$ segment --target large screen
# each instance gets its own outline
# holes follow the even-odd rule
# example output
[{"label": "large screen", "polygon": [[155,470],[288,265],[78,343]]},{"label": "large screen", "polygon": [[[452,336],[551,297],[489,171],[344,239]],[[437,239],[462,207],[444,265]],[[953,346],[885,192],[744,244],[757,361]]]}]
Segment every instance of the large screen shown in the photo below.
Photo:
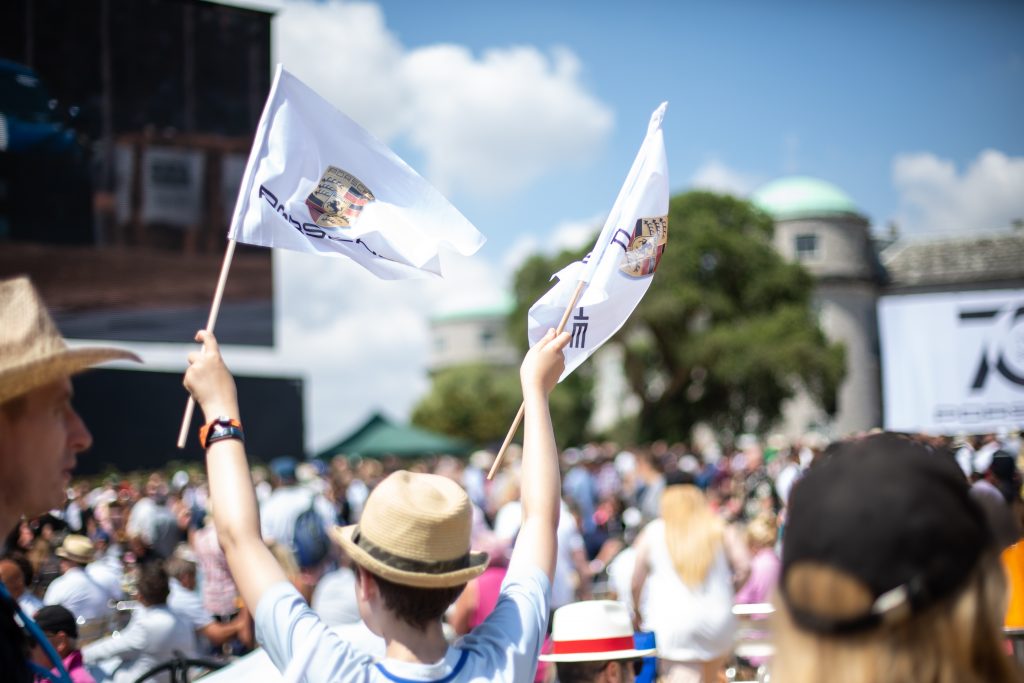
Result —
[{"label": "large screen", "polygon": [[[201,424],[200,411],[196,409],[185,450],[176,449],[177,434],[188,395],[182,386],[182,373],[105,369],[89,370],[74,378],[74,404],[93,436],[93,447],[87,452],[79,455],[75,476],[98,474],[114,469],[121,472],[160,469],[175,461],[203,462],[204,452],[198,442],[197,430]],[[246,439],[246,451],[253,462],[265,462],[282,454],[301,458],[304,452],[303,382],[298,378],[276,378],[237,376],[236,380]]]},{"label": "large screen", "polygon": [[[252,139],[270,83],[270,14],[198,1],[158,0],[9,0],[0,23],[0,278],[27,273],[41,290],[63,333],[70,338],[186,342],[206,321],[226,245],[227,230]],[[240,247],[234,260],[217,327],[222,342],[273,345],[272,270],[269,250]]]},{"label": "large screen", "polygon": [[950,435],[987,433],[1024,426],[1024,289],[886,296],[879,300],[878,310],[882,357],[885,425],[887,429],[902,431],[923,431]]}]

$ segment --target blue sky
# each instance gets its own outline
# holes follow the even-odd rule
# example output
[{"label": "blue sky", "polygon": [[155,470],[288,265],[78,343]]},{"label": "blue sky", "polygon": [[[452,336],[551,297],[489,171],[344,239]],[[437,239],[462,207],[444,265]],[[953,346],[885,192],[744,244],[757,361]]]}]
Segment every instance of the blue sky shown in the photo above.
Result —
[{"label": "blue sky", "polygon": [[[677,191],[700,186],[746,195],[763,183],[795,172],[820,177],[844,189],[879,229],[896,219],[905,235],[920,238],[941,233],[1004,230],[1024,209],[1024,2],[778,2],[722,0],[715,2],[505,2],[301,0],[221,0],[226,3],[274,10],[272,52],[288,69],[388,144],[447,195],[490,240],[476,256],[444,258],[445,280],[384,282],[348,263],[275,249],[275,349],[226,348],[229,365],[240,373],[305,377],[308,445],[317,450],[342,436],[377,409],[402,420],[429,388],[430,314],[492,303],[502,297],[513,269],[532,251],[587,244],[610,208],[644,135],[650,114],[663,99],[670,103],[664,126],[672,188]],[[182,369],[185,355],[180,346],[136,345],[151,368]]]},{"label": "blue sky", "polygon": [[[533,222],[581,219],[607,209],[640,141],[649,112],[663,99],[671,101],[665,131],[674,189],[688,189],[701,167],[715,160],[756,184],[790,172],[819,176],[844,188],[877,226],[898,215],[901,198],[893,182],[893,159],[900,154],[924,152],[954,163],[960,172],[987,148],[1015,157],[1024,154],[1024,4],[1007,2],[822,2],[610,3],[606,2],[424,3],[401,0],[382,3],[388,27],[410,50],[445,42],[464,45],[478,55],[495,48],[527,44],[547,53],[565,46],[581,61],[580,83],[614,114],[614,127],[590,162],[547,174],[520,194],[504,198],[480,198],[455,190],[452,199],[490,235],[486,255],[509,247],[518,226],[503,216],[528,200]],[[399,152],[415,159],[417,152],[398,141]],[[1002,227],[963,225],[964,230]]]}]

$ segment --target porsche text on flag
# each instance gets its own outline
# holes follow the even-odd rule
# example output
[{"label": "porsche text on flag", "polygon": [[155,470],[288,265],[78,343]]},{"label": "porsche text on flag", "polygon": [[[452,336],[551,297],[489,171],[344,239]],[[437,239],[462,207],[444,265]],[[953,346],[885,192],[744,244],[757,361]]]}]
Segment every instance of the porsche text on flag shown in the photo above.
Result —
[{"label": "porsche text on flag", "polygon": [[465,256],[476,252],[486,239],[434,188],[388,148],[279,65],[256,135],[234,212],[229,236],[239,242],[352,259],[379,277],[389,279],[416,277],[426,273],[441,275],[438,248],[442,242]]}]

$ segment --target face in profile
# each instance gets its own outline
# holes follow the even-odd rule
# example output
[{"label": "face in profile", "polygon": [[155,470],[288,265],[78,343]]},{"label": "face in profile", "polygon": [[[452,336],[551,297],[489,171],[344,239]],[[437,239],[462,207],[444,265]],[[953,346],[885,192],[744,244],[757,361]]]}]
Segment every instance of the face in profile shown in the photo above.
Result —
[{"label": "face in profile", "polygon": [[77,461],[76,455],[90,447],[92,436],[71,404],[72,388],[69,378],[62,378],[32,390],[16,400],[14,410],[0,410],[0,483],[6,503],[15,513],[33,516],[59,506],[64,502],[65,493]]}]

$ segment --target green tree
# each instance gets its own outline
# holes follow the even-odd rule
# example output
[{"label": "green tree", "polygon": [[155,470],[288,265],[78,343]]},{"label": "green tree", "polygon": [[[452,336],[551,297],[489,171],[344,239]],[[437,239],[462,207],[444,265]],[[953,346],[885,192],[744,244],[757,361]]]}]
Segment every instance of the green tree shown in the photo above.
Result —
[{"label": "green tree", "polygon": [[[830,413],[834,413],[837,388],[845,372],[844,348],[825,339],[812,308],[812,277],[800,265],[787,263],[772,246],[773,224],[771,218],[746,201],[725,195],[695,191],[672,197],[669,212],[669,242],[651,286],[641,304],[612,342],[623,346],[627,381],[642,403],[635,432],[640,439],[687,439],[693,426],[701,421],[730,433],[767,430],[780,416],[782,402],[802,387]],[[548,277],[570,261],[582,257],[582,252],[561,254],[555,258],[532,257],[517,272],[514,285],[517,304],[511,323],[525,325],[525,311],[549,286]]]},{"label": "green tree", "polygon": [[[480,445],[500,443],[504,438],[522,401],[522,395],[517,368],[497,367],[478,364],[468,364],[444,369],[434,376],[430,392],[415,406],[412,417],[414,424],[433,431],[465,439]],[[582,442],[583,430],[592,404],[589,398],[581,402],[563,392],[557,391],[552,394],[550,403],[553,422],[559,445],[564,447]],[[572,382],[582,386],[587,380],[582,376]]]}]

